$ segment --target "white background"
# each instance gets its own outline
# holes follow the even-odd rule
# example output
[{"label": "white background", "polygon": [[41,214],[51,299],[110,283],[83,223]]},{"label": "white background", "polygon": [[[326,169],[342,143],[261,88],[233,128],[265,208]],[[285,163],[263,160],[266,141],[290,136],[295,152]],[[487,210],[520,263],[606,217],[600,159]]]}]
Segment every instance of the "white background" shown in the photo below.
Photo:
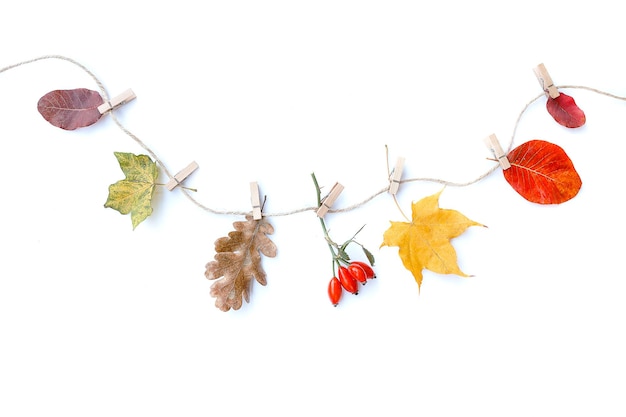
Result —
[{"label": "white background", "polygon": [[[558,126],[539,99],[523,116],[514,143],[541,138],[564,147],[584,181],[578,197],[557,207],[530,204],[511,189],[499,171],[473,186],[445,188],[440,207],[455,209],[489,228],[473,227],[454,241],[461,269],[474,277],[441,276],[425,271],[421,292],[392,247],[378,248],[390,220],[403,220],[392,199],[385,193],[359,209],[326,217],[333,237],[340,242],[366,224],[358,239],[375,254],[378,279],[332,308],[326,296],[330,259],[319,223],[312,212],[271,219],[278,257],[263,260],[269,285],[254,285],[251,303],[226,314],[215,308],[203,267],[214,257],[214,240],[227,234],[241,217],[206,214],[177,192],[156,191],[153,215],[133,231],[129,217],[103,207],[109,185],[124,177],[112,152],[146,153],[107,118],[81,131],[66,132],[49,125],[36,111],[37,100],[50,90],[98,86],[78,67],[62,60],[45,60],[0,73],[0,203],[0,416],[112,416],[305,415],[484,416],[625,415],[624,339],[623,204],[624,102],[586,91],[567,89],[587,115],[587,125],[574,131]],[[583,85],[626,96],[622,14],[616,2],[492,2],[329,1],[117,2],[15,2],[0,16],[0,68],[44,55],[61,53],[88,67],[104,84],[111,96],[131,87],[139,98],[117,111],[118,118],[176,173],[194,159],[201,167],[188,181],[203,204],[222,210],[249,210],[249,181],[258,181],[269,213],[315,205],[311,171],[328,190],[337,180],[346,187],[337,206],[353,205],[386,185],[386,144],[392,165],[400,155],[406,158],[405,178],[429,176],[454,181],[470,181],[493,166],[481,139],[494,132],[507,147],[523,106],[542,92],[531,69],[543,61],[558,85]],[[440,190],[441,185],[422,182],[402,185],[398,200],[407,213],[411,203]]]}]

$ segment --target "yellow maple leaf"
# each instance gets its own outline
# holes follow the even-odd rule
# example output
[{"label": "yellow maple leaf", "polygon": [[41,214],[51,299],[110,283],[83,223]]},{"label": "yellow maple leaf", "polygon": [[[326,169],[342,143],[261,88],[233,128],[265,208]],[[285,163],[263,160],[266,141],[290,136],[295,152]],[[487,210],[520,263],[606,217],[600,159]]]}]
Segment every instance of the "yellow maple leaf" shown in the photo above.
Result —
[{"label": "yellow maple leaf", "polygon": [[454,210],[439,208],[439,196],[443,190],[412,204],[412,222],[391,222],[391,226],[384,233],[382,246],[399,246],[399,255],[406,269],[411,271],[418,285],[418,290],[421,286],[424,268],[440,274],[454,274],[465,277],[469,276],[462,272],[458,266],[456,252],[450,240],[460,235],[470,226],[485,226],[469,219],[459,212]]}]

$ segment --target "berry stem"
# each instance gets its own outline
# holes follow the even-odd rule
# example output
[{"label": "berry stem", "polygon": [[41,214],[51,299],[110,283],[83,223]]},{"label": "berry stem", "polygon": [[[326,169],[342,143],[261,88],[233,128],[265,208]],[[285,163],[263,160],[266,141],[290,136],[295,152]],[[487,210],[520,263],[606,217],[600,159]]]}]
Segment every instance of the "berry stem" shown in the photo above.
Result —
[{"label": "berry stem", "polygon": [[[323,217],[319,217],[320,223],[323,230],[324,236],[331,254],[332,258],[332,275],[335,276],[336,272],[335,265],[340,266],[340,262],[341,258],[337,253],[334,248],[339,246],[331,239]],[[311,174],[316,190],[317,198],[317,202],[318,208],[321,204],[321,190],[319,186],[318,182],[314,173]]]}]

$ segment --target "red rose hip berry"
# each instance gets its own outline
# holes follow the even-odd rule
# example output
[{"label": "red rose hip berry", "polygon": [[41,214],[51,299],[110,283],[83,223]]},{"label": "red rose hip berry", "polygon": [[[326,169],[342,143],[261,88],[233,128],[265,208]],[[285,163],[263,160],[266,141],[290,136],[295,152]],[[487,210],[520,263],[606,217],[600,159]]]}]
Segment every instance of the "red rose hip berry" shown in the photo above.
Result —
[{"label": "red rose hip berry", "polygon": [[336,308],[341,298],[343,289],[341,284],[337,277],[333,277],[330,281],[328,287],[328,295],[331,302]]},{"label": "red rose hip berry", "polygon": [[343,288],[347,291],[354,294],[358,294],[358,284],[356,279],[350,271],[344,266],[340,266],[338,270],[339,280]]}]

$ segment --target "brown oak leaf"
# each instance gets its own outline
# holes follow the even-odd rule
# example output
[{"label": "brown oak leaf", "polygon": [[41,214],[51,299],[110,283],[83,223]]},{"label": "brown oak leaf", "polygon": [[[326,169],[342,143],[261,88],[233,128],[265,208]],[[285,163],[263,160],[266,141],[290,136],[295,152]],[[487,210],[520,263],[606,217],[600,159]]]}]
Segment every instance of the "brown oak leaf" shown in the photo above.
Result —
[{"label": "brown oak leaf", "polygon": [[212,284],[210,292],[211,296],[216,298],[215,306],[223,311],[238,310],[242,305],[244,299],[249,303],[251,285],[253,278],[261,285],[266,285],[266,275],[261,264],[261,253],[267,257],[275,257],[277,250],[275,244],[266,236],[274,232],[273,226],[264,219],[255,220],[250,216],[246,216],[246,221],[238,221],[233,223],[235,230],[230,232],[227,237],[221,237],[215,241],[215,260],[207,262],[205,276],[210,280],[217,280]]}]

